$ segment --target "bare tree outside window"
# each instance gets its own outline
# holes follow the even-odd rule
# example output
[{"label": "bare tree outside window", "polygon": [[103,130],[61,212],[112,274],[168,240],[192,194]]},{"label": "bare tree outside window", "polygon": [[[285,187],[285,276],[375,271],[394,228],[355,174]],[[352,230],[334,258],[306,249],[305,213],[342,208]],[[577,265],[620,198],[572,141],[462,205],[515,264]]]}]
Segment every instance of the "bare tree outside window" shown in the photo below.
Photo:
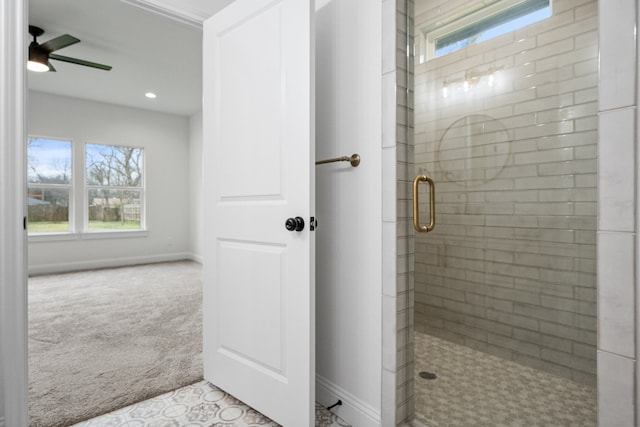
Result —
[{"label": "bare tree outside window", "polygon": [[[36,137],[29,137],[27,141],[28,231],[30,235],[39,234],[140,230],[144,228],[144,149],[137,147],[93,144],[84,144],[85,156],[74,157],[74,153],[80,153],[80,145],[75,148],[71,141],[52,138]],[[79,217],[73,215],[74,206],[86,206],[82,213],[78,212]],[[84,184],[81,177],[73,177],[73,171],[80,171],[84,166]]]},{"label": "bare tree outside window", "polygon": [[129,230],[142,228],[143,188],[143,149],[134,147],[86,144],[86,163],[85,167],[88,207],[88,231]]}]

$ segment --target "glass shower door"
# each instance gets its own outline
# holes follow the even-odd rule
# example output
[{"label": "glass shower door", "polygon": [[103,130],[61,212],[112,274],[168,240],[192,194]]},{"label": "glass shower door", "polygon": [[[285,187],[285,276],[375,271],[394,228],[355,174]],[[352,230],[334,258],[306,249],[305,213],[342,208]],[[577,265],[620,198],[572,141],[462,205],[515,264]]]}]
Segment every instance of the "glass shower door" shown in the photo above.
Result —
[{"label": "glass shower door", "polygon": [[[415,232],[413,275],[416,418],[429,425],[440,425],[439,416],[459,417],[462,423],[529,422],[536,419],[558,424],[595,425],[596,345],[596,274],[597,90],[598,81],[597,0],[487,0],[481,1],[415,0],[413,30],[413,121],[413,176],[427,176],[436,183],[432,207],[428,185],[418,185],[418,215],[426,219],[431,208],[435,210],[436,225],[430,233]],[[509,402],[516,395],[528,403]],[[478,405],[476,412],[470,411],[470,401]]]}]

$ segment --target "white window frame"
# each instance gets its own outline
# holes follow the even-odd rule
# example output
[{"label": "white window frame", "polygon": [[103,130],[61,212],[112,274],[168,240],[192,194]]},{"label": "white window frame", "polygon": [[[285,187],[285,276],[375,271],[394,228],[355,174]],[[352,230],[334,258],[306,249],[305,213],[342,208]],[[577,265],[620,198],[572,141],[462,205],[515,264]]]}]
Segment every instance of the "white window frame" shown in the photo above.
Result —
[{"label": "white window frame", "polygon": [[[82,168],[83,202],[83,232],[86,237],[95,238],[108,237],[122,233],[128,236],[137,235],[137,234],[146,235],[146,190],[146,151],[144,147],[118,144],[110,144],[99,142],[85,142],[83,145]],[[116,147],[122,147],[138,149],[142,150],[142,174],[140,187],[106,186],[91,185],[87,183],[87,177],[86,158],[87,154],[86,149],[87,145],[98,145]],[[89,230],[89,190],[105,189],[111,191],[136,191],[140,193],[140,229],[108,230]]]},{"label": "white window frame", "polygon": [[[63,141],[71,143],[71,179],[70,184],[49,184],[27,183],[27,189],[32,187],[41,188],[69,188],[69,230],[62,232],[42,232],[38,233],[28,232],[28,241],[31,243],[57,241],[144,237],[148,236],[146,216],[146,151],[145,147],[120,144],[111,144],[102,142],[88,141],[81,143],[75,141],[71,138],[43,136],[29,134],[27,139],[42,139]],[[88,185],[86,179],[86,145],[98,145],[133,148],[142,150],[142,174],[140,187],[104,186]],[[104,189],[115,190],[135,191],[140,193],[140,228],[136,229],[110,230],[89,230],[89,189]],[[26,175],[24,181],[28,181]]]},{"label": "white window frame", "polygon": [[[70,143],[71,165],[71,181],[67,184],[58,184],[36,183],[32,183],[28,181],[28,168],[27,171],[27,197],[29,197],[31,187],[32,188],[55,189],[68,189],[68,230],[55,232],[28,232],[28,207],[27,210],[27,231],[29,237],[57,236],[55,237],[74,235],[76,230],[75,217],[76,204],[75,195],[75,183],[77,178],[76,163],[76,144],[71,138],[53,137],[34,135],[29,135],[26,141],[37,139],[52,140],[66,142]],[[27,142],[26,152],[28,157],[28,144]]]}]

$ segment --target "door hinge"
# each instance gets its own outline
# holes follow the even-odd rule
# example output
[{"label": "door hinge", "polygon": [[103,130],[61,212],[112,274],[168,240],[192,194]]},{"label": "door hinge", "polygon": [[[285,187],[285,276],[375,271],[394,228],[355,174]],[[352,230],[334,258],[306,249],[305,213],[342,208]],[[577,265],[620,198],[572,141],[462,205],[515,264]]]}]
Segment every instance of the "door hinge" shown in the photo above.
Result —
[{"label": "door hinge", "polygon": [[310,230],[314,232],[317,226],[317,221],[313,215],[310,219]]}]

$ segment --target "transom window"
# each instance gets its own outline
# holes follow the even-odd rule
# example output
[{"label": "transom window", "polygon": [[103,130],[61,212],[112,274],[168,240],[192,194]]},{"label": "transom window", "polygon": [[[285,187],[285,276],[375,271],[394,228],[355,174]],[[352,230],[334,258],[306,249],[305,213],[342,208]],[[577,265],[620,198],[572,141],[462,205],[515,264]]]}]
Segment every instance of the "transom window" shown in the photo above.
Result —
[{"label": "transom window", "polygon": [[423,32],[426,40],[425,51],[421,53],[421,62],[455,52],[471,45],[476,44],[525,27],[552,16],[551,0],[502,0],[453,21],[438,28],[427,29]]}]

